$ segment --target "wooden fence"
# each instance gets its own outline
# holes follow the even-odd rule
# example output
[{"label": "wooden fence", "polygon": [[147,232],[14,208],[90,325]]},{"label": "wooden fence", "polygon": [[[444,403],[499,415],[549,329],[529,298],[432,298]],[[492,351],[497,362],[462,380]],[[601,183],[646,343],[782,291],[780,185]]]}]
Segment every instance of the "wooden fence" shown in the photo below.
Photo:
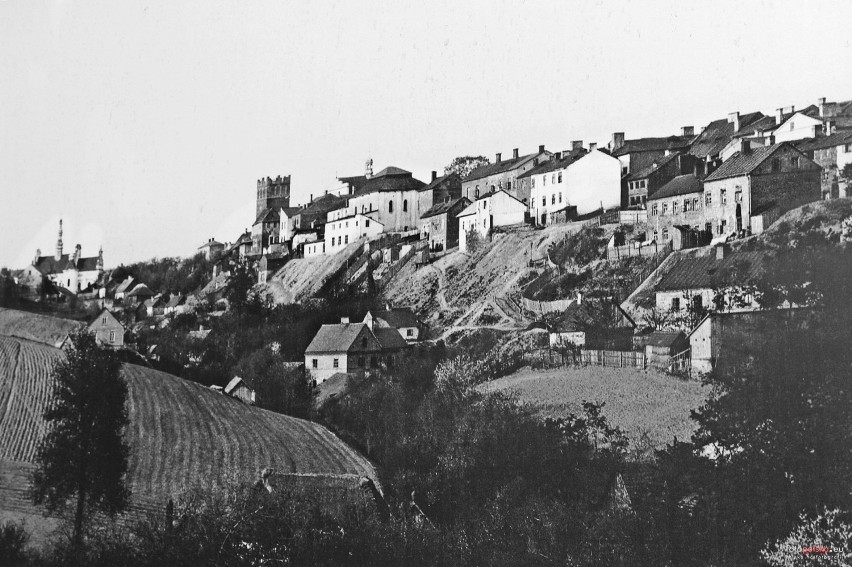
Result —
[{"label": "wooden fence", "polygon": [[672,245],[671,240],[665,244],[661,245],[656,242],[644,246],[636,243],[630,243],[626,245],[607,248],[607,261],[620,261],[632,257],[652,257],[659,254],[668,254],[672,249]]},{"label": "wooden fence", "polygon": [[595,365],[607,367],[633,368],[646,369],[646,357],[644,352],[640,351],[627,351],[597,350],[585,349],[581,351],[580,358],[581,363],[587,365]]},{"label": "wooden fence", "polygon": [[522,296],[521,300],[524,308],[533,313],[540,314],[545,314],[565,311],[575,300],[575,298],[550,301],[540,301],[527,298]]}]

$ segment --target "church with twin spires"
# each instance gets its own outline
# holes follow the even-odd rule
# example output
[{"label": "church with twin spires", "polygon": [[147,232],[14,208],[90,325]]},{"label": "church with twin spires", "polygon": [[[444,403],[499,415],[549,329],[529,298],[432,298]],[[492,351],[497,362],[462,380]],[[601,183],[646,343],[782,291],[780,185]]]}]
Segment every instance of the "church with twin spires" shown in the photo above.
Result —
[{"label": "church with twin spires", "polygon": [[41,249],[37,250],[32,265],[25,270],[27,278],[31,281],[40,281],[42,277],[46,277],[54,284],[75,294],[85,291],[100,280],[104,270],[103,255],[102,247],[97,256],[83,257],[81,245],[77,244],[72,255],[63,253],[63,239],[62,220],[60,220],[55,255],[41,256]]}]

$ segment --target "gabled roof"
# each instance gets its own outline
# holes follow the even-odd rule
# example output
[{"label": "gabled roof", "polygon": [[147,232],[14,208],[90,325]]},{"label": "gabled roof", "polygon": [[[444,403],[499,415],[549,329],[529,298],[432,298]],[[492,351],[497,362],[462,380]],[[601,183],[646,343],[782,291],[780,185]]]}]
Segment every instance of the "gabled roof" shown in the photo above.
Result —
[{"label": "gabled roof", "polygon": [[378,319],[383,321],[391,327],[398,329],[408,327],[417,327],[419,322],[416,316],[412,310],[407,308],[393,308],[389,310],[370,311],[374,319]]},{"label": "gabled roof", "polygon": [[647,345],[666,348],[670,347],[680,340],[684,339],[686,335],[681,331],[654,331],[648,335],[646,342]]},{"label": "gabled roof", "polygon": [[284,207],[280,210],[289,218],[299,213],[302,209],[302,207]]},{"label": "gabled roof", "polygon": [[586,299],[578,303],[573,301],[558,318],[554,326],[555,332],[583,331],[596,325],[605,323],[609,320],[618,320],[626,324],[630,327],[635,328],[636,324],[630,316],[616,303],[604,300]]},{"label": "gabled roof", "polygon": [[402,175],[411,175],[411,172],[394,166],[388,166],[377,173],[372,177],[380,177]]},{"label": "gabled roof", "polygon": [[631,140],[625,140],[623,145],[612,152],[612,155],[616,157],[632,153],[652,151],[677,150],[685,149],[693,138],[689,136],[674,136],[643,138]]},{"label": "gabled roof", "polygon": [[797,141],[795,145],[800,151],[804,152],[830,148],[849,143],[852,141],[852,132],[848,131],[840,131],[830,135]]},{"label": "gabled roof", "polygon": [[724,258],[717,259],[713,249],[709,254],[699,256],[693,255],[685,255],[679,258],[669,271],[661,279],[655,287],[655,291],[671,291],[693,289],[704,289],[741,284],[760,277],[764,274],[769,257],[766,252],[756,251],[731,251],[726,253]]},{"label": "gabled roof", "polygon": [[253,224],[254,225],[264,222],[272,222],[279,221],[280,217],[278,211],[273,208],[265,208],[257,215],[256,219]]},{"label": "gabled roof", "polygon": [[547,173],[558,170],[564,169],[584,156],[588,154],[584,151],[572,152],[558,159],[551,159],[546,161],[519,175],[517,179],[529,177],[533,175]]},{"label": "gabled roof", "polygon": [[776,119],[772,116],[763,116],[763,117],[753,121],[745,127],[741,127],[740,130],[732,137],[739,138],[753,136],[755,132],[764,133],[774,130],[776,126]]},{"label": "gabled roof", "polygon": [[[508,171],[518,168],[534,158],[540,155],[540,153],[534,153],[511,159],[505,159],[498,163],[487,164],[479,167],[473,170],[464,178],[464,182],[472,181]],[[551,152],[544,151],[544,154],[551,155]]]},{"label": "gabled roof", "polygon": [[252,388],[241,378],[236,376],[230,380],[223,390],[225,394],[229,394],[237,388],[241,383],[246,385],[250,389]]},{"label": "gabled roof", "polygon": [[126,297],[153,297],[155,294],[148,288],[146,284],[141,283],[136,286],[129,292],[126,295]]},{"label": "gabled roof", "polygon": [[655,200],[677,196],[702,192],[702,182],[696,175],[692,174],[678,176],[674,178],[659,189],[652,195],[648,197],[648,200]]},{"label": "gabled roof", "polygon": [[372,329],[374,335],[381,345],[383,350],[398,350],[407,348],[407,344],[400,334],[397,328],[377,328]]},{"label": "gabled roof", "polygon": [[657,160],[653,163],[627,176],[626,180],[629,181],[644,179],[648,177],[655,172],[661,169],[666,165],[677,158],[681,154],[674,152],[666,156],[664,156]]},{"label": "gabled roof", "polygon": [[223,246],[225,245],[215,240],[211,240],[202,244],[198,249],[200,250],[200,249],[212,247],[217,246]]},{"label": "gabled roof", "polygon": [[67,254],[63,254],[58,261],[54,256],[40,256],[33,265],[44,275],[57,274],[69,269],[75,269],[79,271],[94,271],[98,269],[98,263],[99,257],[94,257],[78,258],[76,264],[72,261],[72,257]]},{"label": "gabled roof", "polygon": [[421,215],[421,218],[427,218],[450,212],[455,207],[460,205],[465,207],[470,204],[470,200],[465,197],[460,197],[460,198],[453,200],[436,204],[431,207],[431,208]]},{"label": "gabled roof", "polygon": [[115,290],[115,293],[121,293],[126,292],[135,281],[132,276],[128,276],[125,280],[121,282]]},{"label": "gabled roof", "polygon": [[428,191],[433,190],[443,185],[455,185],[461,188],[461,177],[456,173],[451,173],[453,174],[438,177],[420,189],[420,191]]},{"label": "gabled roof", "polygon": [[722,163],[718,168],[705,178],[705,182],[740,176],[749,174],[762,164],[768,158],[782,148],[790,148],[798,152],[794,147],[785,142],[783,143],[770,146],[752,148],[748,153],[738,152]]},{"label": "gabled roof", "polygon": [[718,155],[737,133],[752,134],[754,130],[751,125],[765,116],[760,112],[753,112],[740,115],[739,120],[740,130],[734,130],[734,123],[725,118],[712,121],[693,141],[688,153],[701,159]]},{"label": "gabled roof", "polygon": [[[327,324],[322,326],[306,349],[306,354],[313,353],[338,353],[348,352],[353,346],[360,334],[365,330],[376,343],[374,346],[381,346],[377,339],[371,334],[366,324],[362,323],[342,323],[338,324]],[[367,347],[367,351],[379,349]]]}]

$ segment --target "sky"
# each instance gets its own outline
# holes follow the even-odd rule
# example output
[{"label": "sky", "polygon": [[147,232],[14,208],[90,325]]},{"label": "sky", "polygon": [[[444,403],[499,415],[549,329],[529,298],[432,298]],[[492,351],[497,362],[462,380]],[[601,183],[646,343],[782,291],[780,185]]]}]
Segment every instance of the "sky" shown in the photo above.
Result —
[{"label": "sky", "polygon": [[554,151],[569,148],[572,140],[605,144],[617,130],[628,138],[677,134],[686,125],[700,127],[733,111],[773,113],[776,107],[852,99],[852,3],[764,1],[651,2],[647,1],[473,2],[442,1],[180,2],[125,2],[0,0],[0,266],[20,268],[31,262],[37,249],[53,253],[59,218],[63,218],[65,250],[81,244],[84,256],[95,255],[103,245],[106,267],[157,257],[191,255],[209,238],[231,242],[253,222],[257,179],[291,174],[292,206],[335,186],[335,176],[362,175],[366,158],[373,158],[375,172],[389,165],[405,168],[422,181],[460,155],[531,153],[541,144]]}]

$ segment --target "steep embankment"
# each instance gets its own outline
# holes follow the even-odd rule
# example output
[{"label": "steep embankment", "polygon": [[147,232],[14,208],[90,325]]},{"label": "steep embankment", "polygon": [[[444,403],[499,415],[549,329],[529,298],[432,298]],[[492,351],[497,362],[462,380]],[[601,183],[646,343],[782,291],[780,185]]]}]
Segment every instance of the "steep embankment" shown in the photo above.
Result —
[{"label": "steep embankment", "polygon": [[517,294],[519,280],[531,271],[530,261],[545,262],[549,245],[580,229],[580,224],[562,224],[539,230],[521,226],[493,234],[492,242],[486,242],[481,250],[469,255],[456,251],[428,265],[418,267],[410,266],[400,272],[387,288],[385,297],[394,304],[412,307],[425,322],[446,334],[454,330],[486,326],[507,329],[518,328],[526,323],[520,313],[512,309],[505,299]]},{"label": "steep embankment", "polygon": [[363,247],[363,240],[348,246],[335,254],[310,257],[291,260],[272,276],[264,289],[270,293],[275,303],[295,303],[311,297],[318,293],[328,280],[346,268],[348,262],[359,255]]}]

